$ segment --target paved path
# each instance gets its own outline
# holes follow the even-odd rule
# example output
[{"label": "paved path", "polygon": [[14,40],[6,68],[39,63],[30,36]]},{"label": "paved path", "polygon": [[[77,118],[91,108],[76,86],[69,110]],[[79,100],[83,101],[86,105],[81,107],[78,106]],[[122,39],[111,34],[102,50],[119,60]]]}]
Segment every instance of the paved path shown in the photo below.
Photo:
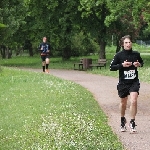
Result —
[{"label": "paved path", "polygon": [[[90,74],[83,71],[68,70],[64,70],[50,69],[50,74],[58,77],[64,79],[69,80],[81,85],[90,91],[98,102],[100,106],[107,115],[109,118],[109,124],[112,128],[115,133],[116,133],[127,150],[150,150],[150,84],[142,83],[141,82],[140,96],[139,94],[138,105],[138,111],[136,119],[138,133],[136,134],[130,134],[129,132],[129,128],[126,133],[121,133],[119,128],[120,124],[120,114],[118,104],[119,106],[119,100],[120,100],[117,94],[117,90],[116,87],[118,80],[117,78],[109,77],[98,75]],[[129,103],[126,112],[126,116],[128,123],[130,119],[129,113]],[[40,72],[42,70],[38,69],[31,70]]]}]

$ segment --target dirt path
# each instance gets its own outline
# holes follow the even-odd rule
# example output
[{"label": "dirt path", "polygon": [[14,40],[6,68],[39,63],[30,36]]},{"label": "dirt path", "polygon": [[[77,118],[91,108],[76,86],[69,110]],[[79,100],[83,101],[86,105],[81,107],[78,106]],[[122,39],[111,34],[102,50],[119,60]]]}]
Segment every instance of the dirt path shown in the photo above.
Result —
[{"label": "dirt path", "polygon": [[[121,133],[119,128],[120,124],[120,114],[118,105],[119,103],[119,98],[117,94],[117,90],[116,87],[118,80],[117,78],[103,76],[97,75],[89,74],[83,71],[66,70],[62,70],[50,69],[50,74],[58,77],[64,79],[72,81],[77,83],[81,85],[90,91],[98,102],[100,106],[107,115],[109,118],[109,124],[112,128],[115,133],[116,133],[127,150],[150,150],[150,97],[150,84],[142,83],[141,82],[140,96],[139,94],[138,105],[138,111],[136,119],[138,133],[136,134],[130,134],[129,132],[129,128],[126,133]],[[129,113],[129,103],[126,112],[126,116],[128,123],[130,119]],[[33,69],[35,70],[30,69],[30,71],[34,71],[41,72],[41,70],[39,69]]]}]

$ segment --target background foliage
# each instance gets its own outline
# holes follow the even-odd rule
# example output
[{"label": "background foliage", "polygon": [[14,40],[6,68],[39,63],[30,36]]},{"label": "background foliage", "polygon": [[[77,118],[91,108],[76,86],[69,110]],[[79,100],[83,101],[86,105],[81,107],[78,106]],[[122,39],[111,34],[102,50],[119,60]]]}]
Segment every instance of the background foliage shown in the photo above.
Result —
[{"label": "background foliage", "polygon": [[54,0],[45,1],[39,0],[38,2],[35,0],[0,0],[0,22],[6,25],[7,28],[0,29],[0,46],[1,54],[2,58],[11,58],[11,50],[15,51],[17,55],[21,54],[23,50],[28,51],[30,56],[33,56],[37,52],[37,48],[41,41],[43,36],[47,36],[50,43],[52,47],[51,51],[51,55],[56,56],[60,56],[64,59],[70,59],[71,56],[85,55],[90,53],[97,52],[99,58],[106,58],[106,46],[110,45],[113,43],[116,47],[116,51],[120,50],[118,43],[119,38],[126,34],[131,34],[134,40],[139,39],[149,40],[150,34],[150,3],[145,0],[140,0],[136,1],[132,0],[123,1],[95,0],[79,0],[75,1],[65,0],[66,1]]}]

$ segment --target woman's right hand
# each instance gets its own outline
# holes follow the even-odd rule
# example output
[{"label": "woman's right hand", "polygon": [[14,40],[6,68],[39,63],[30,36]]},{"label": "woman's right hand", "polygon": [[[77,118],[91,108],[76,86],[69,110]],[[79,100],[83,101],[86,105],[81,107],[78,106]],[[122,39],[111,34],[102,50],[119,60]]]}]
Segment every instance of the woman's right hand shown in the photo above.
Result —
[{"label": "woman's right hand", "polygon": [[126,62],[125,60],[123,64],[122,62],[123,67],[130,67],[132,64],[132,62],[128,62],[126,59]]}]

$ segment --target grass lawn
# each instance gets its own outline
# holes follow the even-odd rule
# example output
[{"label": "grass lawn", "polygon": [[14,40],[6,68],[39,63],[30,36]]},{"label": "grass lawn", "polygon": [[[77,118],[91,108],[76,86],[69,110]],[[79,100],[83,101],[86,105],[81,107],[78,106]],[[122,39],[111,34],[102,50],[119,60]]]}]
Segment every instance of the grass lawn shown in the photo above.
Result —
[{"label": "grass lawn", "polygon": [[43,150],[78,150],[92,150],[96,149],[103,150],[107,150],[112,149],[119,150],[124,149],[122,145],[107,123],[107,117],[102,111],[92,95],[92,94],[82,87],[74,83],[69,81],[65,81],[50,75],[48,76],[42,73],[36,73],[24,71],[16,69],[1,67],[0,76],[0,84],[1,82],[0,91],[0,118],[1,116],[0,125],[0,149],[5,150],[17,150],[15,149],[24,150],[38,149]]}]

